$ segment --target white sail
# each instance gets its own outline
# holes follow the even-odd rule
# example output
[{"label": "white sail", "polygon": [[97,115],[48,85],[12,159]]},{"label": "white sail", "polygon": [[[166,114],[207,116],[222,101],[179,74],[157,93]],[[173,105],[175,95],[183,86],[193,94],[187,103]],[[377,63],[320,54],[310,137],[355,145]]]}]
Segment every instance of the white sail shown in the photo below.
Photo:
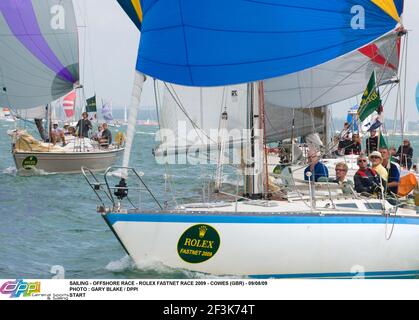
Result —
[{"label": "white sail", "polygon": [[322,106],[331,104],[348,99],[362,93],[367,85],[373,71],[376,71],[377,78],[379,85],[386,83],[397,76],[399,67],[400,45],[400,40],[397,31],[388,34],[376,41],[364,47],[340,57],[315,67],[306,70],[281,77],[271,79],[264,81],[265,93],[265,99],[267,103],[272,106],[291,108],[309,108]]},{"label": "white sail", "polygon": [[45,105],[69,93],[79,81],[78,37],[76,20],[72,0],[44,0],[40,1],[32,0],[19,1],[13,0],[0,0],[0,105],[16,109],[33,108],[40,105]]},{"label": "white sail", "polygon": [[25,119],[25,120],[36,119],[46,119],[47,117],[47,107],[45,106],[41,106],[29,109],[24,109],[14,110],[18,118]]},{"label": "white sail", "polygon": [[222,127],[232,134],[229,138],[234,144],[240,144],[242,140],[242,131],[246,126],[247,85],[241,85],[222,87],[218,87],[198,88],[159,83],[160,93],[159,95],[162,102],[159,108],[159,119],[162,136],[160,145],[156,151],[156,155],[176,153],[182,153],[195,152],[199,149],[205,151],[209,148],[217,147],[218,143],[219,131],[221,124],[222,113],[226,111],[228,119]]},{"label": "white sail", "polygon": [[266,120],[265,124],[266,128],[266,138],[267,142],[275,142],[291,138],[304,137],[310,134],[316,133],[325,134],[326,128],[328,124],[327,121],[327,112],[326,107],[319,107],[307,109],[294,109],[276,106],[266,102],[265,110],[266,114]]}]

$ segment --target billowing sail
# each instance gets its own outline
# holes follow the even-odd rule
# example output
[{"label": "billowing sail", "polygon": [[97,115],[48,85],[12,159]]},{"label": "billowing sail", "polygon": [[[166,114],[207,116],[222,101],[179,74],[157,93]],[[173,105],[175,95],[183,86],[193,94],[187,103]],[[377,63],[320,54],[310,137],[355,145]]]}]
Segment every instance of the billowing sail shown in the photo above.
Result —
[{"label": "billowing sail", "polygon": [[7,105],[14,109],[25,109],[47,104],[63,96],[73,90],[74,86],[79,80],[78,49],[78,40],[76,20],[72,0],[0,0],[0,105]]},{"label": "billowing sail", "polygon": [[[238,148],[246,138],[247,118],[247,85],[237,85],[233,86],[196,88],[160,83],[161,91],[158,99],[162,101],[159,111],[160,132],[164,135],[162,142],[155,152],[159,157],[162,153],[172,154],[195,153],[198,149],[202,152],[212,151],[216,150],[219,142],[220,129],[226,129],[228,134],[228,148]],[[313,133],[325,133],[327,110],[323,107],[308,109],[301,109],[279,108],[266,103],[265,109],[266,115],[265,125],[266,129],[266,143],[276,142],[293,137],[303,137]],[[222,114],[226,113],[226,123],[222,123]]]},{"label": "billowing sail", "polygon": [[[243,136],[243,130],[246,126],[247,85],[241,85],[221,87],[203,88],[186,87],[182,86],[169,84],[165,85],[160,83],[160,97],[162,104],[159,109],[159,119],[162,137],[161,136],[162,143],[156,151],[156,155],[179,153],[195,153],[197,149],[206,152],[208,148],[213,149],[217,147],[220,128],[224,128],[232,134],[229,138],[229,141],[234,144],[241,144]],[[222,115],[224,112],[227,116],[226,124],[222,124]]]},{"label": "billowing sail", "polygon": [[372,74],[375,70],[378,85],[386,83],[397,76],[399,68],[400,52],[400,39],[396,30],[374,42],[336,59],[306,70],[277,78],[266,80],[264,85],[265,89],[265,99],[271,104],[279,107],[296,108],[307,108],[328,105],[350,98],[362,93],[365,89]]},{"label": "billowing sail", "polygon": [[309,0],[266,0],[262,1],[226,0],[117,0],[141,31],[140,48],[137,63],[137,70],[158,79],[168,82],[192,86],[219,86],[268,79],[301,71],[321,64],[363,47],[395,29],[399,22],[403,9],[403,0]]},{"label": "billowing sail", "polygon": [[294,109],[279,107],[266,103],[265,109],[266,115],[266,119],[265,123],[266,129],[266,140],[268,143],[281,141],[287,139],[307,136],[314,133],[325,134],[325,130],[327,125],[326,120],[327,112],[326,107],[319,107],[308,109]]},{"label": "billowing sail", "polygon": [[76,100],[77,94],[76,96],[76,91],[73,91],[64,97],[63,102],[63,107],[65,115],[67,119],[72,119],[75,115],[75,106]]}]

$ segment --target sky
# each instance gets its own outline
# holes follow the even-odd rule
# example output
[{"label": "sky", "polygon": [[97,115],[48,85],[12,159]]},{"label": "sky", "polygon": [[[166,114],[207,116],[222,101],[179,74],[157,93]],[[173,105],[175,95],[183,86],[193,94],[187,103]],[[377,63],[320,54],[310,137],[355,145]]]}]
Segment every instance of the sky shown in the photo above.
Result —
[{"label": "sky", "polygon": [[[74,0],[80,27],[81,57],[82,70],[86,97],[95,94],[101,99],[112,102],[114,108],[121,108],[130,102],[133,81],[140,34],[133,24],[118,5],[116,0]],[[406,102],[407,118],[411,121],[419,121],[415,97],[416,86],[419,81],[419,0],[406,0],[405,11],[403,19],[405,28],[409,30],[408,65]],[[140,108],[148,108],[154,106],[153,82],[150,78],[145,85]],[[336,104],[332,108],[333,116],[338,118],[345,117],[350,107],[357,102],[356,98]],[[386,119],[394,118],[396,89],[394,91],[385,106]]]}]

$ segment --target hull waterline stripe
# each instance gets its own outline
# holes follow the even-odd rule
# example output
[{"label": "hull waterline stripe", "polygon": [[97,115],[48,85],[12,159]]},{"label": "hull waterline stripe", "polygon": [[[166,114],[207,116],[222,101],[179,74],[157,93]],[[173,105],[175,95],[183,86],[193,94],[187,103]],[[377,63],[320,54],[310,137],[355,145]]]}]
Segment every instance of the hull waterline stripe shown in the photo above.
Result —
[{"label": "hull waterline stripe", "polygon": [[301,278],[314,279],[323,278],[335,279],[340,278],[345,279],[360,278],[364,277],[370,279],[381,279],[385,278],[402,279],[414,279],[419,277],[419,270],[411,270],[407,271],[393,271],[371,272],[365,272],[364,274],[352,273],[339,273],[301,274],[283,274],[261,275],[250,275],[249,278],[260,279],[272,279],[270,278],[279,279],[294,279]]},{"label": "hull waterline stripe", "polygon": [[374,216],[370,215],[362,216],[355,215],[339,216],[318,216],[288,215],[266,216],[254,214],[255,215],[196,215],[158,214],[114,214],[110,213],[105,216],[111,225],[121,222],[134,222],[169,223],[213,223],[236,224],[384,224],[388,223],[393,224],[393,219],[395,224],[406,225],[419,225],[419,218],[395,217],[386,218],[385,216]]}]

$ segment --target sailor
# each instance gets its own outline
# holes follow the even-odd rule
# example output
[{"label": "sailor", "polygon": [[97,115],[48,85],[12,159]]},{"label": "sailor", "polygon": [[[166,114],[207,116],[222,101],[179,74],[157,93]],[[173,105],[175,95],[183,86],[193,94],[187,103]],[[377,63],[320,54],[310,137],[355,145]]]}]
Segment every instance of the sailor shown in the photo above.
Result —
[{"label": "sailor", "polygon": [[377,132],[376,130],[372,130],[370,133],[370,137],[366,140],[366,155],[368,155],[372,153],[373,152],[378,150],[378,139]]},{"label": "sailor", "polygon": [[380,152],[382,156],[383,162],[382,160],[382,165],[385,169],[387,173],[387,192],[397,195],[400,181],[400,170],[399,166],[395,163],[390,161],[390,153],[388,149],[386,148],[380,148]]},{"label": "sailor", "polygon": [[354,133],[352,136],[352,140],[350,145],[348,145],[345,149],[345,155],[360,155],[362,149],[361,142],[360,138],[358,133]]},{"label": "sailor", "polygon": [[114,193],[115,196],[120,200],[122,200],[128,196],[128,190],[126,180],[123,178],[121,178],[120,183],[115,186],[116,190]]},{"label": "sailor", "polygon": [[343,162],[341,162],[336,165],[335,170],[336,174],[336,178],[334,182],[339,184],[341,187],[344,194],[352,194],[353,192],[353,185],[352,181],[348,180],[347,175],[349,169],[347,164]]},{"label": "sailor", "polygon": [[369,159],[371,163],[372,169],[374,169],[377,173],[383,180],[387,182],[388,180],[388,173],[387,171],[382,164],[383,162],[383,158],[381,153],[377,151],[373,151],[369,156]]},{"label": "sailor", "polygon": [[340,154],[344,155],[346,151],[346,147],[347,149],[352,143],[352,134],[350,126],[351,125],[347,122],[345,122],[344,127],[340,135],[339,147],[338,147]]},{"label": "sailor", "polygon": [[409,139],[404,138],[403,143],[404,144],[399,147],[397,152],[396,155],[399,159],[399,162],[402,167],[406,167],[409,171],[412,167],[413,149],[411,146]]},{"label": "sailor", "polygon": [[101,133],[101,137],[99,138],[99,142],[101,146],[106,148],[113,143],[112,142],[112,134],[108,127],[108,125],[109,124],[105,123],[101,126],[103,127],[103,132]]},{"label": "sailor", "polygon": [[88,138],[89,136],[89,132],[93,127],[91,122],[88,118],[88,113],[86,112],[85,111],[82,115],[82,119],[79,120],[76,127],[78,130],[78,137],[83,138],[81,137]]},{"label": "sailor", "polygon": [[379,176],[375,170],[368,167],[368,161],[366,155],[360,155],[357,160],[357,162],[359,169],[356,173],[354,177],[355,188],[356,192],[363,194],[369,195],[378,194],[378,195],[382,193],[381,186],[381,180]]},{"label": "sailor", "polygon": [[60,128],[58,122],[55,121],[53,124],[53,127],[51,131],[51,136],[52,142],[55,146],[56,143],[61,141],[63,146],[67,145],[66,144],[64,130]]},{"label": "sailor", "polygon": [[[319,161],[319,156],[316,150],[310,150],[308,154],[308,162],[309,166],[305,169],[304,176],[305,180],[308,181],[313,181],[313,176],[315,182],[318,182],[321,177],[325,177],[327,178],[329,177],[329,173],[327,168],[324,164]],[[309,172],[313,173],[312,174],[309,178],[307,174]]]}]

